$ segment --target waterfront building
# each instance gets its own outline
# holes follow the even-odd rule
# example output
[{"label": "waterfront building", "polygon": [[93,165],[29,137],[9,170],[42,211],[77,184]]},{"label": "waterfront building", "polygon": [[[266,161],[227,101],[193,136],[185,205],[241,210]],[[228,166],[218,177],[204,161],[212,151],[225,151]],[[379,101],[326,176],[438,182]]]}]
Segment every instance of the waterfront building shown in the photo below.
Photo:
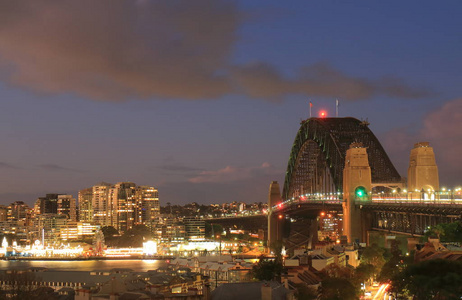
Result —
[{"label": "waterfront building", "polygon": [[108,216],[110,216],[110,224],[120,232],[124,232],[132,228],[136,224],[135,215],[135,203],[136,205],[135,194],[136,184],[129,182],[119,182],[109,189],[109,199],[111,207],[108,212]]},{"label": "waterfront building", "polygon": [[59,194],[46,194],[46,196],[37,198],[37,199],[34,206],[34,211],[36,215],[45,214],[57,214],[57,199]]},{"label": "waterfront building", "polygon": [[71,221],[76,221],[77,219],[76,206],[76,202],[75,198],[71,195],[58,195],[57,200],[57,214],[60,215],[65,215]]},{"label": "waterfront building", "polygon": [[116,225],[114,218],[114,205],[109,198],[109,190],[112,186],[110,183],[102,182],[92,187],[92,198],[93,220],[98,223],[102,226],[112,226]]},{"label": "waterfront building", "polygon": [[61,228],[65,227],[70,221],[65,214],[63,215],[48,213],[45,214],[41,214],[36,216],[34,220],[34,226],[35,230],[33,232],[33,237],[34,239],[42,241],[42,243],[51,243],[60,241],[60,236]]},{"label": "waterfront building", "polygon": [[8,220],[8,208],[4,205],[0,205],[0,222],[3,222]]},{"label": "waterfront building", "polygon": [[156,239],[162,243],[167,244],[174,244],[183,243],[185,239],[185,231],[184,224],[178,219],[180,218],[160,216],[155,219],[152,223],[152,227],[151,230],[153,234],[155,239]]},{"label": "waterfront building", "polygon": [[138,186],[136,189],[136,195],[135,193],[136,201],[136,220],[137,224],[144,224],[152,229],[154,224],[160,213],[160,207],[158,191],[157,189],[151,186]]},{"label": "waterfront building", "polygon": [[52,214],[63,215],[72,221],[76,221],[76,202],[72,195],[58,194],[46,194],[46,197],[39,197],[36,201],[34,207],[34,213],[35,217],[42,214]]},{"label": "waterfront building", "polygon": [[187,217],[183,219],[183,220],[185,227],[186,239],[191,241],[200,240],[205,240],[205,222],[203,219],[196,217]]},{"label": "waterfront building", "polygon": [[178,218],[168,217],[163,218],[157,218],[153,226],[153,232],[158,240],[162,243],[169,244],[180,244],[184,243],[185,239],[185,226]]},{"label": "waterfront building", "polygon": [[7,217],[7,219],[11,221],[25,221],[27,225],[30,220],[30,210],[29,206],[22,201],[17,201],[12,203],[8,206]]},{"label": "waterfront building", "polygon": [[87,188],[79,191],[78,195],[79,211],[78,209],[79,214],[79,218],[78,219],[82,222],[92,222],[93,220],[92,197],[93,199],[93,189],[91,188]]},{"label": "waterfront building", "polygon": [[114,185],[106,182],[102,182],[90,188],[79,191],[79,203],[80,213],[79,220],[83,222],[95,222],[103,226],[112,226],[121,233],[131,229],[138,224],[143,224],[153,229],[155,221],[159,214],[160,210],[159,198],[157,189],[151,186],[138,186],[134,183],[130,182],[119,182]]},{"label": "waterfront building", "polygon": [[5,236],[6,235],[12,235],[16,237],[16,241],[21,243],[25,243],[29,241],[30,241],[30,231],[29,226],[27,226],[25,221],[10,220],[8,221],[0,221],[0,234]]},{"label": "waterfront building", "polygon": [[60,236],[61,240],[67,241],[74,240],[80,240],[88,238],[93,238],[96,232],[100,229],[100,225],[95,223],[87,222],[70,222],[65,225],[61,226],[60,231]]}]

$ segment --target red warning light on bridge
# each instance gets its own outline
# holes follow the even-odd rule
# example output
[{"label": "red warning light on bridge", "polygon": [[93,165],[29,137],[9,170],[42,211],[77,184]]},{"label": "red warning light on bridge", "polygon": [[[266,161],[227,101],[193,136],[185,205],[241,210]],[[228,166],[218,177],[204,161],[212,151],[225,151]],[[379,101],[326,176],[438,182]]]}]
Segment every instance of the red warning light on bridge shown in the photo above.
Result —
[{"label": "red warning light on bridge", "polygon": [[327,117],[327,112],[323,110],[319,112],[319,114],[320,118],[324,118]]}]

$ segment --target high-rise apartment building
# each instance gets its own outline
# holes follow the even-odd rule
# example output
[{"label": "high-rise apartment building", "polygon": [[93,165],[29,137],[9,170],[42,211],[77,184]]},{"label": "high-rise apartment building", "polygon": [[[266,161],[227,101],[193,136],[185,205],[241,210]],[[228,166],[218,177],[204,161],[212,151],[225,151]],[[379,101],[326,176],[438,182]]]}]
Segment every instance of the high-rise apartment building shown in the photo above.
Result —
[{"label": "high-rise apartment building", "polygon": [[103,182],[88,189],[83,189],[79,193],[80,222],[95,222],[103,226],[112,226],[120,232],[124,232],[134,227],[133,225],[142,224],[152,228],[152,221],[159,215],[160,211],[159,198],[157,189],[151,186],[138,186],[134,183],[130,182],[119,182],[114,185]]},{"label": "high-rise apartment building", "polygon": [[113,184],[102,182],[92,187],[92,201],[93,217],[93,221],[100,224],[102,226],[114,226],[115,224],[113,218],[114,205],[113,204],[112,199],[109,198],[109,191],[112,187]]},{"label": "high-rise apartment building", "polygon": [[136,191],[136,184],[129,182],[121,182],[116,184],[111,188],[110,195],[113,205],[113,210],[115,225],[112,225],[121,232],[124,232],[132,228],[136,223],[135,217]]},{"label": "high-rise apartment building", "polygon": [[57,214],[60,215],[65,215],[71,221],[75,221],[77,220],[76,211],[76,202],[75,198],[71,195],[58,195],[57,200]]},{"label": "high-rise apartment building", "polygon": [[8,208],[4,205],[0,205],[0,222],[2,222],[7,221],[8,217]]},{"label": "high-rise apartment building", "polygon": [[59,194],[46,194],[46,196],[37,198],[36,203],[35,201],[34,210],[36,215],[45,214],[57,214],[57,199]]},{"label": "high-rise apartment building", "polygon": [[76,202],[72,195],[58,194],[46,194],[46,197],[39,197],[36,201],[34,207],[34,212],[35,216],[46,214],[51,214],[62,215],[66,216],[68,220],[75,221],[76,219]]},{"label": "high-rise apartment building", "polygon": [[93,220],[93,210],[92,206],[93,190],[92,188],[87,188],[79,191],[78,195],[79,209],[79,220],[82,222],[92,222]]},{"label": "high-rise apartment building", "polygon": [[152,228],[156,218],[160,215],[160,206],[159,199],[158,190],[153,187],[149,186],[139,186],[136,190],[136,224],[144,224],[149,227]]},{"label": "high-rise apartment building", "polygon": [[17,201],[12,203],[8,206],[7,215],[8,220],[15,221],[24,221],[28,224],[30,217],[30,210],[29,206],[22,201]]}]

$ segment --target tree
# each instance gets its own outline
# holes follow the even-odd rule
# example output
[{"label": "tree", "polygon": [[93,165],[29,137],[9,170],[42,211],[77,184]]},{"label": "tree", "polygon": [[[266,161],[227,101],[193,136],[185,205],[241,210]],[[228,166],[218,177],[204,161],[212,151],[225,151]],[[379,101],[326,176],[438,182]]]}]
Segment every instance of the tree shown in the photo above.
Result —
[{"label": "tree", "polygon": [[116,235],[119,235],[119,232],[112,226],[105,226],[101,228],[101,230],[103,233],[106,239],[111,238]]},{"label": "tree", "polygon": [[443,242],[457,242],[461,243],[462,241],[462,221],[459,221],[451,223],[445,224],[444,223],[443,227],[445,231],[443,239]]},{"label": "tree", "polygon": [[355,269],[354,276],[355,284],[358,285],[367,281],[374,276],[375,268],[373,265],[366,263],[362,263]]},{"label": "tree", "polygon": [[443,225],[439,224],[435,226],[432,229],[433,233],[436,235],[439,240],[441,240],[441,235],[444,235],[445,233],[445,231]]},{"label": "tree", "polygon": [[323,280],[321,284],[321,299],[332,300],[351,300],[358,299],[356,290],[352,283],[348,280],[344,278],[328,278]]},{"label": "tree", "polygon": [[216,236],[217,235],[221,235],[223,231],[223,226],[219,224],[210,224],[206,222],[205,225],[205,235],[206,237],[214,239]]},{"label": "tree", "polygon": [[293,286],[296,288],[297,298],[299,300],[313,300],[317,299],[318,295],[317,289],[310,287],[304,283],[300,283],[296,284],[294,282]]},{"label": "tree", "polygon": [[372,244],[371,246],[365,248],[362,253],[361,258],[361,262],[364,263],[374,266],[374,274],[378,274],[385,263],[385,259],[384,256],[385,250],[381,248],[376,244]]},{"label": "tree", "polygon": [[445,223],[439,224],[430,228],[425,234],[425,238],[428,239],[428,237],[435,236],[442,242],[462,242],[462,221],[459,221],[451,223]]},{"label": "tree", "polygon": [[381,282],[388,282],[392,278],[402,271],[402,268],[405,267],[404,262],[404,258],[399,248],[399,241],[393,240],[391,246],[390,252],[391,256],[388,260],[383,266],[378,276],[377,280]]},{"label": "tree", "polygon": [[144,240],[149,240],[152,236],[150,229],[145,225],[141,224],[137,224],[139,225],[136,225],[131,229],[127,231],[123,234],[119,240],[119,246],[128,247],[141,247]]},{"label": "tree", "polygon": [[452,261],[439,259],[425,261],[412,265],[407,266],[403,271],[397,274],[392,278],[390,291],[396,295],[402,297],[411,296],[415,299],[424,300],[436,299],[439,300],[460,299],[462,296],[462,261]]},{"label": "tree", "polygon": [[282,253],[283,245],[282,241],[278,240],[274,242],[270,245],[270,248],[274,254],[275,255],[275,259],[281,263],[282,265]]},{"label": "tree", "polygon": [[[352,268],[341,266],[337,264],[330,264],[324,268],[321,272],[321,276],[322,280],[321,284],[323,297],[320,299],[356,299],[355,297],[359,294],[360,288],[360,282],[355,277],[356,273]],[[347,298],[337,298],[338,292],[335,286],[338,283],[340,289],[346,289]],[[347,294],[351,292],[351,295]],[[353,298],[348,298],[350,296]]]},{"label": "tree", "polygon": [[252,273],[254,277],[255,278],[260,281],[264,280],[269,281],[281,276],[282,268],[283,270],[282,262],[279,261],[275,259],[276,260],[271,260],[267,259],[263,256],[261,256],[258,263],[252,267]]},{"label": "tree", "polygon": [[337,264],[330,264],[324,268],[321,272],[323,278],[339,278],[352,279],[354,275],[354,271],[350,268],[341,266]]}]

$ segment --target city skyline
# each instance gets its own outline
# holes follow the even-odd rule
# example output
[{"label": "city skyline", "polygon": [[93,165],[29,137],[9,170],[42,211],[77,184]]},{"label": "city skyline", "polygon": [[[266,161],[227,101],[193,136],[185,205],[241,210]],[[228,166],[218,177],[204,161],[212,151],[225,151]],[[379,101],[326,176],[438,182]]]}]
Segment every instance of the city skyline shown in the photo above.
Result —
[{"label": "city skyline", "polygon": [[157,187],[162,204],[213,203],[240,201],[250,203],[267,200],[268,186],[272,180],[283,182],[290,150],[301,120],[309,117],[309,101],[313,103],[313,117],[322,109],[330,116],[335,116],[335,100],[339,100],[339,116],[366,119],[401,175],[406,178],[410,151],[415,143],[426,141],[434,148],[442,186],[461,185],[462,113],[461,60],[460,19],[457,14],[462,5],[455,1],[440,3],[425,1],[349,4],[332,1],[320,3],[292,2],[290,8],[276,1],[179,1],[172,4],[142,1],[102,1],[97,6],[90,1],[63,1],[58,5],[43,1],[12,3],[0,0],[0,18],[3,29],[0,33],[0,74],[2,157],[0,161],[0,204],[23,200],[29,205],[46,193],[70,194],[76,197],[79,190],[102,182],[133,182]]}]

